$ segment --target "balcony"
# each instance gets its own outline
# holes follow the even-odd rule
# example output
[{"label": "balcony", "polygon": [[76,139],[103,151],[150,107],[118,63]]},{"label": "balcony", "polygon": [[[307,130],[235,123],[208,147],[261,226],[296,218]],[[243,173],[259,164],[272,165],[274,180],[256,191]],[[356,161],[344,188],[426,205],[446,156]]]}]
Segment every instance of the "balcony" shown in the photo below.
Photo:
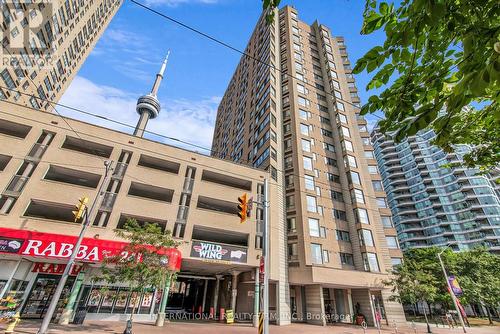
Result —
[{"label": "balcony", "polygon": [[19,175],[14,175],[16,176],[13,176],[10,182],[4,191],[3,194],[4,195],[12,197],[19,197],[19,196],[24,188],[29,179],[29,177],[27,177]]},{"label": "balcony", "polygon": [[236,201],[234,202],[227,201],[208,197],[204,196],[198,196],[197,207],[198,209],[202,209],[214,211],[221,213],[229,214],[233,215],[237,215],[238,211]]},{"label": "balcony", "polygon": [[32,199],[25,212],[23,216],[29,217],[46,219],[58,221],[69,222],[74,222],[74,216],[72,212],[75,206],[66,204],[50,202],[40,200]]},{"label": "balcony", "polygon": [[121,214],[117,227],[118,229],[122,229],[127,221],[130,220],[134,220],[141,225],[144,225],[145,223],[154,224],[158,225],[161,229],[163,233],[164,232],[166,228],[167,222],[166,220],[160,220],[152,218],[137,216],[126,214]]}]

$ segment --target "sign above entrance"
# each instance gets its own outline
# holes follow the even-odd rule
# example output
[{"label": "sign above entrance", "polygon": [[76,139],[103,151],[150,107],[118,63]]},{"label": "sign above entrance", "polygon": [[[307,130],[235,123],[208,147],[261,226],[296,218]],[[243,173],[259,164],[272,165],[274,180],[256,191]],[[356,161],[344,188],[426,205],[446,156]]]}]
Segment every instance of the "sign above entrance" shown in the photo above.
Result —
[{"label": "sign above entrance", "polygon": [[242,247],[234,246],[194,240],[192,242],[191,254],[189,255],[192,257],[204,259],[208,260],[223,261],[228,261],[242,263],[247,263],[247,249]]},{"label": "sign above entrance", "polygon": [[[69,258],[72,253],[77,240],[76,236],[46,233],[34,231],[0,228],[0,252],[52,259],[62,259]],[[124,248],[127,243],[115,241],[90,238],[83,238],[82,243],[77,251],[76,259],[80,262],[102,262],[104,258],[120,254],[124,256],[128,256]],[[172,270],[180,271],[181,261],[181,254],[179,250],[172,248],[165,248],[160,252],[167,257],[166,265]]]},{"label": "sign above entrance", "polygon": [[[51,274],[62,275],[66,266],[66,264],[64,264],[42,263],[38,262],[33,267],[32,272],[37,273]],[[75,276],[83,269],[83,265],[74,265],[71,270],[70,275]]]}]

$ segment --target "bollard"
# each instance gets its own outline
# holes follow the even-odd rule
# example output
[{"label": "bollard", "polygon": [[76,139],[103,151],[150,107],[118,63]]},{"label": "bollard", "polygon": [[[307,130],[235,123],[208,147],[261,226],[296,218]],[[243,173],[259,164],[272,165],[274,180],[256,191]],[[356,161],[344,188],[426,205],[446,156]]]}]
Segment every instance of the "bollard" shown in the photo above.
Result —
[{"label": "bollard", "polygon": [[5,330],[5,333],[14,333],[14,330],[17,325],[18,325],[21,320],[19,311],[15,313],[16,314],[12,317],[12,321],[9,324]]},{"label": "bollard", "polygon": [[209,314],[209,318],[211,319],[215,319],[214,314],[214,308],[212,307],[210,307]]},{"label": "bollard", "polygon": [[225,320],[225,310],[224,308],[220,308],[219,317],[219,321],[224,322]]}]

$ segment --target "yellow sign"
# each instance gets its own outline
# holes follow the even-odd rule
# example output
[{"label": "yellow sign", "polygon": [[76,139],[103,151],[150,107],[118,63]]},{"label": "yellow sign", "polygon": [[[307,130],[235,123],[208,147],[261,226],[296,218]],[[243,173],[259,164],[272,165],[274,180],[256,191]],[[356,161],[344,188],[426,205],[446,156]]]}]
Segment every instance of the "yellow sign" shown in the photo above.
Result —
[{"label": "yellow sign", "polygon": [[231,324],[234,323],[234,315],[233,310],[229,309],[230,310],[226,310],[226,322],[227,324]]}]

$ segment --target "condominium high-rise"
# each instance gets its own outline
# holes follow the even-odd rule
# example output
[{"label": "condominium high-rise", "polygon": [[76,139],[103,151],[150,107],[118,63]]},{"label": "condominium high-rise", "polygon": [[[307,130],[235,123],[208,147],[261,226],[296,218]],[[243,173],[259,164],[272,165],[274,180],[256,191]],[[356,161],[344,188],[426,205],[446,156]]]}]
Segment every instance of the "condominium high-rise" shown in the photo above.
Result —
[{"label": "condominium high-rise", "polygon": [[3,16],[3,23],[0,29],[0,37],[2,41],[0,73],[0,99],[42,110],[51,110],[50,104],[46,100],[58,102],[85,60],[93,49],[98,40],[121,5],[122,0],[93,0],[89,1],[77,0],[59,0],[39,2],[16,0],[6,0],[0,4]]},{"label": "condominium high-rise", "polygon": [[436,246],[443,246],[449,243],[454,250],[464,250],[479,246],[486,246],[493,252],[500,253],[500,210],[499,187],[492,175],[479,175],[477,171],[451,165],[464,162],[462,156],[468,151],[466,146],[457,147],[454,153],[448,154],[430,143],[435,136],[432,130],[422,131],[416,136],[412,136],[400,143],[396,143],[390,138],[383,135],[377,126],[371,135],[378,164],[398,235],[402,249]]},{"label": "condominium high-rise", "polygon": [[272,178],[271,185],[283,200],[283,205],[270,208],[287,221],[273,220],[276,225],[271,226],[271,242],[272,266],[271,279],[276,282],[278,298],[276,308],[284,310],[288,301],[293,320],[325,325],[327,319],[322,315],[335,314],[343,321],[349,321],[353,315],[363,314],[370,325],[374,323],[375,313],[378,309],[389,323],[405,321],[402,306],[387,299],[391,293],[381,282],[386,278],[393,264],[400,263],[402,257],[375,159],[365,121],[359,114],[359,100],[343,38],[333,36],[329,28],[317,22],[310,25],[299,20],[296,8],[288,6],[276,12],[276,21],[269,26],[261,16],[245,51],[250,56],[243,56],[229,84],[218,110],[212,149],[215,156],[269,170]]}]

